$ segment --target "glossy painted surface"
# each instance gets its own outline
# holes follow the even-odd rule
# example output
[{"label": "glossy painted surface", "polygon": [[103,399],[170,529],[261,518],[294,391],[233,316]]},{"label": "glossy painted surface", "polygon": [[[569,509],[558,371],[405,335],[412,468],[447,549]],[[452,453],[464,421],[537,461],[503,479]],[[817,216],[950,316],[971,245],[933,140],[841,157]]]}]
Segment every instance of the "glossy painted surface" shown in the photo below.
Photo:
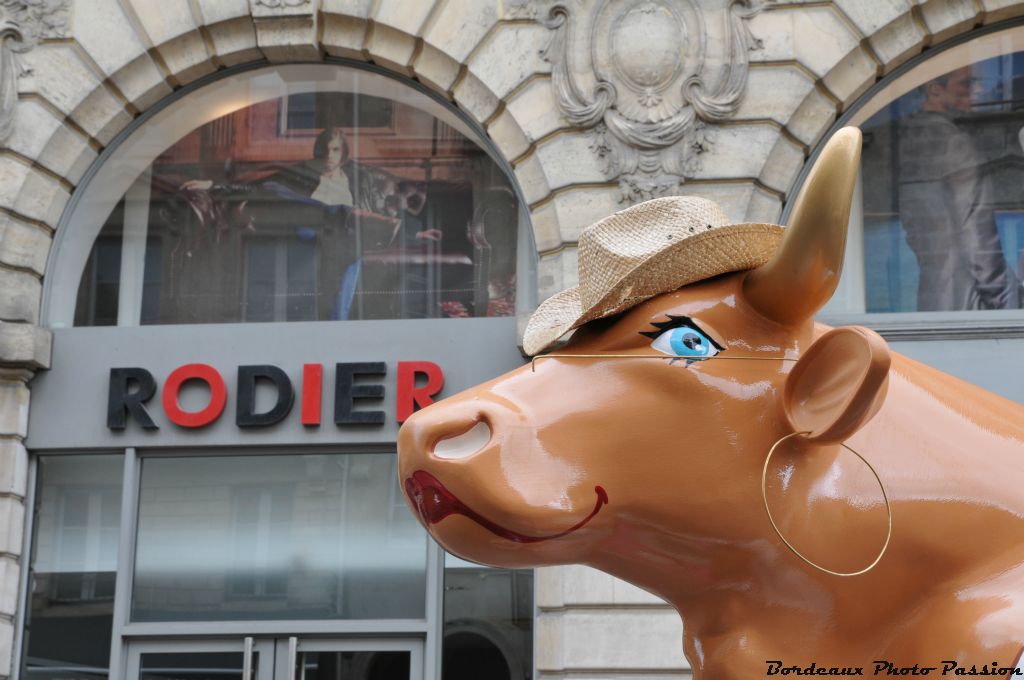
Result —
[{"label": "glossy painted surface", "polygon": [[[764,678],[769,658],[798,666],[862,666],[870,676],[878,659],[900,666],[937,665],[943,660],[1010,667],[1024,643],[1024,407],[893,353],[868,329],[829,329],[810,320],[804,295],[823,303],[839,276],[834,252],[815,268],[817,282],[775,286],[770,304],[777,310],[786,294],[806,311],[795,321],[770,311],[756,295],[749,299],[747,272],[717,277],[649,300],[617,317],[587,324],[560,353],[660,355],[646,335],[671,316],[686,316],[723,350],[705,361],[550,358],[524,367],[416,413],[399,432],[400,476],[405,480],[426,472],[468,511],[431,515],[411,488],[410,503],[434,538],[461,557],[494,565],[519,567],[584,562],[654,592],[675,606],[685,621],[684,649],[697,678]],[[783,533],[808,557],[835,571],[854,571],[874,559],[885,537],[886,515],[876,480],[857,458],[831,442],[843,439],[876,467],[893,505],[892,543],[878,566],[863,576],[839,578],[818,572],[793,556],[770,529],[760,496],[760,468],[772,443],[795,430],[812,430],[811,440],[776,453],[769,472],[768,501]],[[469,432],[480,421],[490,426],[491,438],[478,452],[450,460],[431,455],[436,442]],[[842,199],[824,183],[805,202]],[[845,229],[845,222],[811,226],[819,231]],[[595,487],[608,499],[595,513]],[[765,361],[729,361],[728,356],[759,356]],[[809,249],[804,234],[785,241]],[[514,535],[550,539],[517,542]],[[848,172],[857,172],[845,149]]]}]

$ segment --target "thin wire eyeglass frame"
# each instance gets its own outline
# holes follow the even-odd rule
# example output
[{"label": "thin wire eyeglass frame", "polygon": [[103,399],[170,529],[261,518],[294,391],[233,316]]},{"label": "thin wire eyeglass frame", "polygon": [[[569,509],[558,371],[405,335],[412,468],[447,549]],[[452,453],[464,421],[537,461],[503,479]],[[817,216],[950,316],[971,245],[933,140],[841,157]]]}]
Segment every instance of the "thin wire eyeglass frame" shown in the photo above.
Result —
[{"label": "thin wire eyeglass frame", "polygon": [[531,360],[531,373],[536,371],[536,362],[541,359],[556,358],[583,359],[651,359],[677,361],[681,360],[692,361],[725,360],[785,361],[794,362],[799,359],[788,357],[769,357],[734,355],[723,356],[717,355],[699,357],[679,356],[675,355],[617,354],[606,353],[598,354],[574,354],[551,353],[533,356]]}]

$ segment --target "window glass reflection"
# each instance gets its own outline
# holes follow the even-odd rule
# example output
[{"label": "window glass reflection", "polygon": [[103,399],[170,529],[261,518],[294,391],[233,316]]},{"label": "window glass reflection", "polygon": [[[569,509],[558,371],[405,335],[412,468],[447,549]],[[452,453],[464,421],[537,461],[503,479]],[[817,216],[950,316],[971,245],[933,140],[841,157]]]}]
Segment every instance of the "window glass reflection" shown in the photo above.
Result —
[{"label": "window glass reflection", "polygon": [[[145,653],[140,656],[139,680],[249,680],[243,677],[244,663],[243,654],[238,652],[190,652],[186,653]],[[259,667],[259,653],[253,653],[253,678]]]},{"label": "window glass reflection", "polygon": [[444,584],[444,634],[442,656],[442,680],[473,680],[486,677],[490,680],[527,680],[532,677],[533,650],[532,645],[533,623],[533,571],[490,568],[468,562],[446,553]]},{"label": "window glass reflection", "polygon": [[353,454],[349,455],[286,455],[176,458],[145,458],[142,467],[132,617],[134,621],[204,620],[424,618],[426,545],[424,533],[406,508],[397,488],[394,454]]},{"label": "window glass reflection", "polygon": [[410,676],[410,654],[406,652],[391,651],[369,652],[332,652],[315,651],[300,653],[297,657],[294,677],[306,680],[333,680],[341,678],[356,680],[407,680]]},{"label": "window glass reflection", "polygon": [[[892,101],[861,125],[865,133],[863,160],[866,303],[868,312],[883,312],[1016,309],[1022,307],[1021,281],[1024,276],[1024,171],[1021,137],[1024,115],[1024,53],[1019,52],[963,65],[947,72],[929,74],[923,83]],[[932,68],[926,61],[919,69]]]},{"label": "window glass reflection", "polygon": [[[426,97],[393,80],[366,74],[348,77],[353,91],[299,91],[317,86],[285,81],[280,96],[267,98],[267,80],[254,80],[250,102],[174,138],[147,137],[150,143],[167,145],[121,196],[92,196],[102,188],[92,189],[87,205],[111,204],[105,218],[79,279],[74,325],[108,325],[506,316],[515,312],[517,242],[521,208],[507,176],[477,143],[416,103]],[[362,82],[373,82],[374,95],[357,91]]]},{"label": "window glass reflection", "polygon": [[107,677],[108,672],[119,539],[123,457],[118,455],[41,456],[38,465],[38,480],[29,613],[26,618],[24,663],[27,677],[45,679],[76,677]]}]

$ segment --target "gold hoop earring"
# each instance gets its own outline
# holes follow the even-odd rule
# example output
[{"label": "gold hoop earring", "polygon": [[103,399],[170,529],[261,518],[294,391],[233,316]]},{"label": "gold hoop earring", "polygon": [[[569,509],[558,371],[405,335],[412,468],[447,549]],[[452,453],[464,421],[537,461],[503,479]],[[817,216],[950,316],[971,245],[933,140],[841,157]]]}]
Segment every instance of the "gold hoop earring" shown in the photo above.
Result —
[{"label": "gold hoop earring", "polygon": [[874,476],[882,492],[888,519],[888,527],[885,541],[877,557],[865,568],[852,572],[837,572],[818,565],[800,552],[783,536],[773,517],[769,508],[766,493],[766,481],[768,467],[772,457],[779,445],[791,438],[810,434],[810,431],[791,433],[780,438],[772,445],[764,462],[761,481],[761,490],[763,505],[772,528],[779,538],[791,552],[804,562],[818,570],[831,575],[841,577],[847,577],[861,575],[873,569],[880,561],[888,548],[892,534],[892,512],[890,503],[883,484],[875,468],[859,453],[851,447],[844,443],[839,444],[858,457],[868,468]]}]

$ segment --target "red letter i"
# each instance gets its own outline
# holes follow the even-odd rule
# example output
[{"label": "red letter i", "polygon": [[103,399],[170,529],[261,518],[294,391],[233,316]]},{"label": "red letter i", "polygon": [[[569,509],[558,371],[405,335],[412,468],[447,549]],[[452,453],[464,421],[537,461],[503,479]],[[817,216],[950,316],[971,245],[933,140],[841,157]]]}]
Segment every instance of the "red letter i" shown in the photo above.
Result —
[{"label": "red letter i", "polygon": [[302,424],[308,426],[319,426],[321,419],[322,372],[322,364],[304,364],[303,371],[301,417]]}]

